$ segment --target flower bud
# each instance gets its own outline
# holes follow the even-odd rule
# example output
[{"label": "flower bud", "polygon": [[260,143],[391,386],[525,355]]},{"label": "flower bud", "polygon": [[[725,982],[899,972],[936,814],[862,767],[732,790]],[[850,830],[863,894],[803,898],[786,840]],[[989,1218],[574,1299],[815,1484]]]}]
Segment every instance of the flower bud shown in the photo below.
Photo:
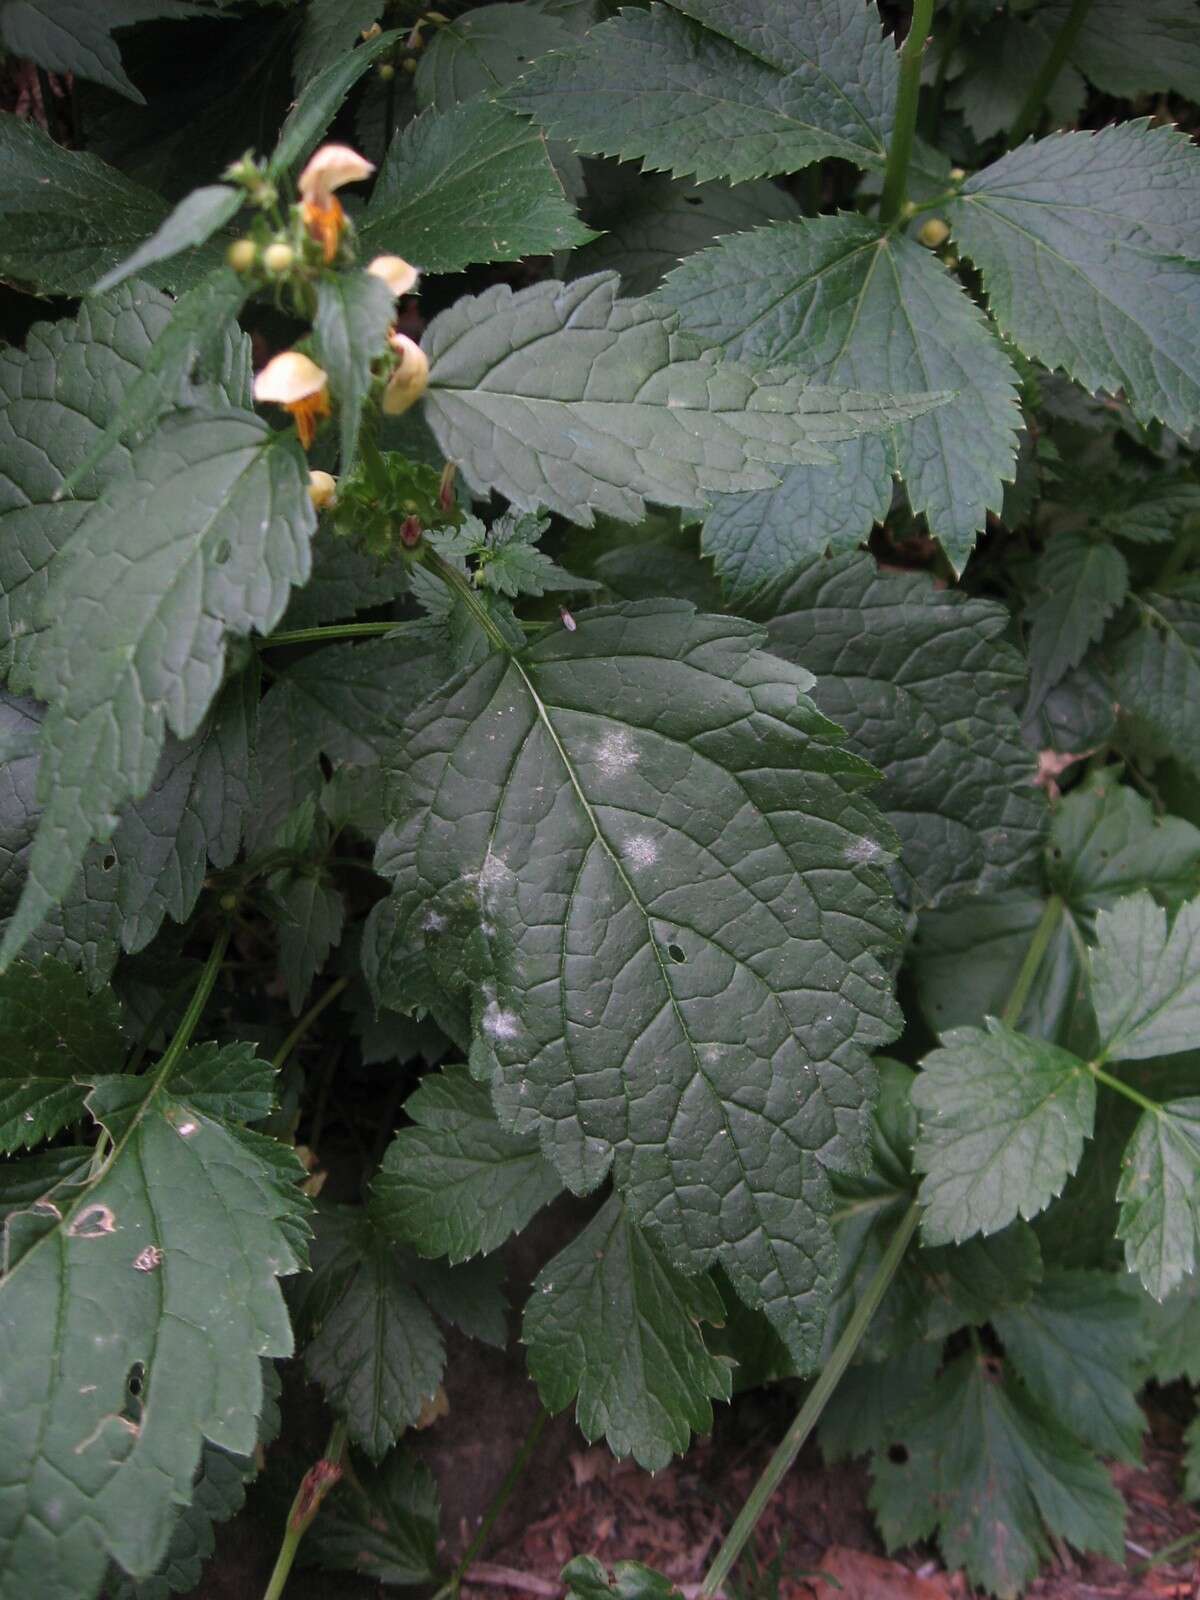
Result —
[{"label": "flower bud", "polygon": [[399,537],[402,544],[407,548],[414,548],[421,541],[423,529],[420,519],[417,515],[411,514],[405,517],[399,528]]},{"label": "flower bud", "polygon": [[415,57],[410,56],[403,58],[402,65],[404,71],[409,74],[413,74],[417,71],[418,63]]},{"label": "flower bud", "polygon": [[384,82],[389,82],[395,77],[395,68],[393,64],[384,61],[376,70],[378,78]]},{"label": "flower bud", "polygon": [[419,270],[400,257],[395,255],[382,255],[372,259],[365,271],[383,280],[396,298],[410,292],[415,288],[419,278]]},{"label": "flower bud", "polygon": [[231,244],[226,253],[226,259],[229,266],[239,273],[245,273],[253,268],[257,260],[257,246],[251,238],[241,238]]},{"label": "flower bud", "polygon": [[310,470],[310,478],[308,488],[309,497],[314,507],[318,512],[332,504],[335,500],[337,484],[335,478],[329,473],[319,470]]},{"label": "flower bud", "polygon": [[273,358],[256,376],[253,389],[255,400],[282,405],[294,418],[301,444],[306,448],[312,443],[319,419],[330,415],[331,409],[326,373],[306,355],[297,351],[287,351]]},{"label": "flower bud", "polygon": [[943,219],[935,217],[931,217],[919,228],[917,236],[920,243],[931,249],[938,249],[950,237],[950,229]]},{"label": "flower bud", "polygon": [[384,414],[399,415],[407,411],[425,392],[428,383],[429,369],[427,357],[417,344],[408,337],[393,330],[389,335],[389,345],[398,358],[395,368],[387,383],[381,403]]},{"label": "flower bud", "polygon": [[963,181],[967,175],[964,167],[956,166],[950,169],[949,177],[952,182],[959,183]]},{"label": "flower bud", "polygon": [[277,241],[267,246],[263,253],[263,265],[268,272],[274,275],[280,275],[287,272],[293,264],[295,257],[294,251],[289,244]]}]

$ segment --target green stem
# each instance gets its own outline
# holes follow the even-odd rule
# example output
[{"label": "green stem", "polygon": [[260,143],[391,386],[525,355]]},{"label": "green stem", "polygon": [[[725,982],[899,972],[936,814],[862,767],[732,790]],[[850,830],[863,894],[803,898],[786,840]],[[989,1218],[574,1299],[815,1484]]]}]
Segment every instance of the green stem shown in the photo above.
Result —
[{"label": "green stem", "polygon": [[816,1424],[855,1353],[902,1260],[917,1227],[920,1208],[915,1200],[905,1213],[861,1299],[857,1303],[829,1359],[812,1386],[793,1423],[775,1451],[730,1530],[702,1584],[697,1600],[706,1600],[719,1593],[779,1483],[787,1473]]},{"label": "green stem", "polygon": [[1139,1091],[1103,1070],[1097,1062],[1090,1062],[1087,1067],[1097,1081],[1111,1088],[1143,1109],[1158,1115],[1161,1110],[1160,1104],[1143,1095]]},{"label": "green stem", "polygon": [[457,1596],[461,1585],[470,1568],[482,1551],[491,1532],[513,1493],[539,1441],[548,1416],[541,1406],[532,1426],[490,1504],[477,1531],[449,1581],[433,1600],[439,1600],[443,1596]]},{"label": "green stem", "polygon": [[432,571],[461,599],[495,648],[507,654],[511,653],[511,645],[483,604],[468,577],[442,558],[439,553],[426,544],[423,548],[423,562]]},{"label": "green stem", "polygon": [[928,129],[931,140],[935,139],[940,120],[946,80],[950,63],[958,46],[967,7],[967,0],[957,0],[950,22],[939,52],[936,73],[929,104],[928,119],[925,125]]},{"label": "green stem", "polygon": [[1060,896],[1052,895],[1045,906],[1000,1019],[1009,1028],[1015,1027],[1023,1009],[1036,974],[1065,910],[1064,902]]},{"label": "green stem", "polygon": [[317,1001],[302,1015],[277,1051],[272,1061],[275,1072],[281,1070],[295,1047],[328,1006],[345,990],[350,981],[348,977],[343,976],[331,984]]},{"label": "green stem", "polygon": [[1155,576],[1153,586],[1158,589],[1165,587],[1177,576],[1181,573],[1194,553],[1200,529],[1193,525],[1182,528]]},{"label": "green stem", "polygon": [[259,650],[281,646],[325,642],[341,639],[382,636],[401,626],[397,621],[352,623],[313,627],[276,633],[256,641]]},{"label": "green stem", "polygon": [[305,1475],[292,1503],[284,1536],[263,1600],[279,1600],[283,1593],[300,1543],[315,1517],[326,1494],[340,1480],[347,1439],[346,1425],[338,1421],[332,1429],[323,1458]]},{"label": "green stem", "polygon": [[1049,52],[1036,75],[1008,136],[1009,148],[1019,145],[1036,128],[1045,102],[1074,45],[1086,17],[1092,0],[1072,0],[1069,12]]},{"label": "green stem", "polygon": [[221,930],[214,942],[188,1006],[167,1048],[156,1067],[154,1074],[154,1091],[166,1083],[188,1046],[215,984],[233,930],[227,926]]},{"label": "green stem", "polygon": [[932,18],[933,0],[914,0],[911,25],[902,49],[894,126],[888,154],[880,211],[881,221],[887,226],[900,216],[905,199],[908,169],[911,156],[919,98],[921,65]]}]

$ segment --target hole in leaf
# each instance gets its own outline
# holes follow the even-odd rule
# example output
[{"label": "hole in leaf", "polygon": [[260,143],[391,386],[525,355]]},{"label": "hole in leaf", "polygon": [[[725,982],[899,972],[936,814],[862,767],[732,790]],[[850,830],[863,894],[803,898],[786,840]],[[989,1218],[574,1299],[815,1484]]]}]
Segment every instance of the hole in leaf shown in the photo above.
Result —
[{"label": "hole in leaf", "polygon": [[214,554],[214,561],[216,565],[223,565],[228,561],[232,553],[232,543],[228,540],[222,540],[218,546]]},{"label": "hole in leaf", "polygon": [[893,1444],[887,1451],[888,1460],[895,1465],[902,1465],[907,1464],[909,1457],[909,1452],[903,1444]]},{"label": "hole in leaf", "polygon": [[101,865],[104,871],[111,871],[116,864],[116,859],[115,852],[110,851],[103,857]]},{"label": "hole in leaf", "polygon": [[673,961],[681,964],[685,962],[687,958],[685,953],[681,946],[676,943],[670,943],[667,947],[667,952]]},{"label": "hole in leaf", "polygon": [[699,206],[703,204],[703,200],[702,197],[696,196],[685,196],[684,199],[686,204],[693,206]]}]

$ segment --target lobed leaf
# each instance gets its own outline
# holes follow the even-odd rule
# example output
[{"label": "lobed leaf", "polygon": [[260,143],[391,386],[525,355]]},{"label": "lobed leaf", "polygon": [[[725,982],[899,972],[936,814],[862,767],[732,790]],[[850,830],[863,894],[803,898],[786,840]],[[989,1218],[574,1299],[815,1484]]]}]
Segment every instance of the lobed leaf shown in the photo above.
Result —
[{"label": "lobed leaf", "polygon": [[1052,539],[1037,562],[1034,594],[1024,613],[1029,626],[1030,700],[1038,704],[1066,673],[1080,664],[1091,645],[1099,640],[1107,622],[1125,599],[1130,584],[1127,564],[1118,549],[1066,528]]},{"label": "lobed leaf", "polygon": [[317,362],[329,375],[329,386],[338,402],[340,433],[340,469],[347,473],[355,461],[363,406],[371,390],[371,362],[384,354],[388,331],[393,319],[395,302],[389,287],[379,278],[365,271],[324,274],[317,285],[317,307],[313,327],[313,347]]},{"label": "lobed leaf", "polygon": [[1120,1206],[1117,1236],[1125,1241],[1125,1261],[1155,1299],[1161,1300],[1196,1270],[1200,1215],[1197,1198],[1200,1181],[1200,1098],[1170,1101],[1142,1114],[1126,1149],[1117,1195]]},{"label": "lobed leaf", "polygon": [[1200,1001],[1200,898],[1181,906],[1168,931],[1167,915],[1145,890],[1122,899],[1096,919],[1097,944],[1092,959],[1092,994],[1103,1053],[1109,1059],[1126,1060],[1168,1055],[1191,1048],[1196,1042],[1196,1009]]}]

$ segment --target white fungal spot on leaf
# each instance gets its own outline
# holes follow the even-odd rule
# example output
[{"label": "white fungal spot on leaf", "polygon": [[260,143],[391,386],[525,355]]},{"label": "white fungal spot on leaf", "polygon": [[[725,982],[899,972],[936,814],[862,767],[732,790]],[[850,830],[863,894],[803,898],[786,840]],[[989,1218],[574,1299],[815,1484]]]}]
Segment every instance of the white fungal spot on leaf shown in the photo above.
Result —
[{"label": "white fungal spot on leaf", "polygon": [[637,867],[649,867],[657,861],[658,850],[656,842],[647,835],[635,835],[624,840],[623,853]]},{"label": "white fungal spot on leaf", "polygon": [[619,729],[606,734],[596,747],[595,760],[605,777],[616,777],[636,766],[639,756],[629,735],[625,730]]},{"label": "white fungal spot on leaf", "polygon": [[483,1014],[482,1025],[484,1032],[492,1039],[499,1042],[508,1041],[516,1038],[520,1031],[520,1022],[516,1013],[502,1008],[495,1000],[489,1002]]},{"label": "white fungal spot on leaf", "polygon": [[162,1263],[164,1256],[163,1250],[158,1245],[148,1245],[136,1256],[133,1264],[136,1271],[149,1272],[156,1270]]}]

